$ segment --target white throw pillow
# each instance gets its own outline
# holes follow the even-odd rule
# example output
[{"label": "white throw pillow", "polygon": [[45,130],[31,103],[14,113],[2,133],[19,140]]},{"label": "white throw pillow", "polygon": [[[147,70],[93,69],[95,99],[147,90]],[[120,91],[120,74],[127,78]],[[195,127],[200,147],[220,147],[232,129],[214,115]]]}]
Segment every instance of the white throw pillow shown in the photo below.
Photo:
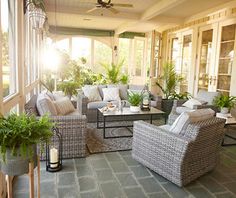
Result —
[{"label": "white throw pillow", "polygon": [[194,106],[197,105],[202,105],[202,104],[199,100],[192,98],[188,100],[181,106],[187,107],[191,109],[194,109]]},{"label": "white throw pillow", "polygon": [[184,131],[190,123],[192,123],[202,121],[211,118],[215,115],[215,112],[211,109],[199,109],[194,111],[188,112],[184,112],[180,114],[180,115],[175,121],[172,125],[170,129],[170,133],[171,132],[178,134],[184,135],[185,133]]},{"label": "white throw pillow", "polygon": [[38,111],[40,116],[42,116],[46,114],[53,115],[51,116],[55,116],[57,115],[57,111],[55,106],[52,100],[45,94],[39,94],[39,96],[38,96],[36,104],[37,108]]},{"label": "white throw pillow", "polygon": [[55,104],[58,115],[65,115],[74,111],[75,111],[75,109],[72,103],[69,98],[65,97],[59,100],[55,101],[54,100],[54,104]]},{"label": "white throw pillow", "polygon": [[86,86],[82,88],[83,91],[85,96],[87,97],[90,102],[96,101],[100,101],[102,100],[100,95],[99,92],[98,87],[96,86]]},{"label": "white throw pillow", "polygon": [[118,88],[112,87],[114,88],[103,88],[102,91],[103,89],[103,94],[104,96],[103,101],[116,101],[121,100],[119,94],[119,88]]}]

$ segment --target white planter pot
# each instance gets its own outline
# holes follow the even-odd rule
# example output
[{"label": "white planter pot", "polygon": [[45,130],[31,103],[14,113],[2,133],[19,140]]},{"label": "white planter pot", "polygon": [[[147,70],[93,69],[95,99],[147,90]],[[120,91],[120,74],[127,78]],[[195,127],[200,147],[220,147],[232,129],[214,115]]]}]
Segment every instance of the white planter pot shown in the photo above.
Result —
[{"label": "white planter pot", "polygon": [[139,112],[140,111],[140,107],[138,106],[130,106],[130,111],[136,113],[134,112]]},{"label": "white planter pot", "polygon": [[227,114],[229,112],[229,108],[223,107],[221,109],[221,113],[223,114]]}]

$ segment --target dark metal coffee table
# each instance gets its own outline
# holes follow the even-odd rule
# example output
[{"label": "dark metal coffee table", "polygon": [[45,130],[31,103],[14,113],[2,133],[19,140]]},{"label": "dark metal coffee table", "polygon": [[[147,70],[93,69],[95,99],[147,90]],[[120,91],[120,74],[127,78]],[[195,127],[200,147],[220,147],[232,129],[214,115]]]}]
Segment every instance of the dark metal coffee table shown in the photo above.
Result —
[{"label": "dark metal coffee table", "polygon": [[[161,117],[165,119],[165,124],[166,122],[167,117],[166,113],[153,107],[150,108],[150,111],[142,111],[134,113],[130,111],[131,110],[127,107],[125,107],[124,109],[123,107],[123,111],[107,111],[103,112],[102,109],[97,109],[97,129],[103,129],[103,137],[104,139],[113,138],[117,138],[132,137],[132,135],[128,136],[114,136],[110,137],[106,136],[106,129],[109,128],[122,128],[124,127],[129,129],[129,127],[133,127],[133,124],[129,125],[119,125],[107,126],[107,122],[113,122],[117,121],[121,122],[126,121],[133,121],[145,119],[143,120],[150,120],[151,125],[153,121],[154,116],[156,118]],[[102,122],[102,127],[101,125]]]}]

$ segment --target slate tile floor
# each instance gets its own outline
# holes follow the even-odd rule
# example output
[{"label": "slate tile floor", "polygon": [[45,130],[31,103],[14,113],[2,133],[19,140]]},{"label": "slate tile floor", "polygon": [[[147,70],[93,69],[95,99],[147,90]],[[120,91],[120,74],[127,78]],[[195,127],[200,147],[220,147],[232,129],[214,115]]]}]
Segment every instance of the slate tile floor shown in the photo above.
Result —
[{"label": "slate tile floor", "polygon": [[[91,155],[86,158],[74,159],[64,161],[64,169],[56,174],[45,172],[45,163],[41,161],[41,198],[48,198],[113,198],[165,198],[169,197],[182,198],[187,197],[206,198],[210,197],[223,198],[231,198],[236,197],[236,146],[224,147],[222,149],[220,163],[215,170],[193,182],[184,188],[180,188],[166,180],[166,179],[151,171],[132,159],[131,155],[131,151],[116,152]],[[25,198],[29,197],[28,192],[28,179],[26,175],[18,177],[14,181],[14,198]]]}]

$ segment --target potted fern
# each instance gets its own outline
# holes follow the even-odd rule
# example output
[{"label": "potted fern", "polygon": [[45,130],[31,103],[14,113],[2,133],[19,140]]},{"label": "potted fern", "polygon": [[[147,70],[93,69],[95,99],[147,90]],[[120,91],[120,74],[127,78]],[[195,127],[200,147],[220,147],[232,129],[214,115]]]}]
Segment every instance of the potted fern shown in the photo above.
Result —
[{"label": "potted fern", "polygon": [[78,83],[71,81],[64,81],[59,84],[58,85],[58,89],[63,91],[65,95],[67,95],[69,98],[70,100],[72,96],[77,94],[77,90],[79,87]]},{"label": "potted fern", "polygon": [[34,161],[36,154],[36,144],[44,143],[49,141],[52,135],[51,129],[53,125],[47,116],[43,116],[38,119],[34,116],[28,116],[25,114],[18,115],[14,114],[10,114],[9,116],[0,118],[0,158],[1,170],[4,174],[11,175],[19,175],[23,174],[28,173],[29,169],[28,168],[29,161]]},{"label": "potted fern", "polygon": [[221,113],[226,114],[230,111],[231,108],[233,108],[236,102],[236,98],[235,96],[231,96],[221,95],[217,97],[216,97],[213,102],[213,103],[216,107],[220,108],[221,112]]},{"label": "potted fern", "polygon": [[130,111],[133,112],[139,112],[140,110],[140,106],[142,99],[142,95],[138,93],[132,92],[128,92],[128,101],[130,104]]},{"label": "potted fern", "polygon": [[176,73],[174,64],[170,62],[168,62],[164,64],[163,69],[163,75],[161,76],[160,77],[156,83],[156,85],[160,88],[163,93],[164,97],[162,100],[162,109],[168,114],[169,114],[171,110],[173,105],[173,101],[176,97],[176,90],[179,84],[183,79],[180,75]]}]

